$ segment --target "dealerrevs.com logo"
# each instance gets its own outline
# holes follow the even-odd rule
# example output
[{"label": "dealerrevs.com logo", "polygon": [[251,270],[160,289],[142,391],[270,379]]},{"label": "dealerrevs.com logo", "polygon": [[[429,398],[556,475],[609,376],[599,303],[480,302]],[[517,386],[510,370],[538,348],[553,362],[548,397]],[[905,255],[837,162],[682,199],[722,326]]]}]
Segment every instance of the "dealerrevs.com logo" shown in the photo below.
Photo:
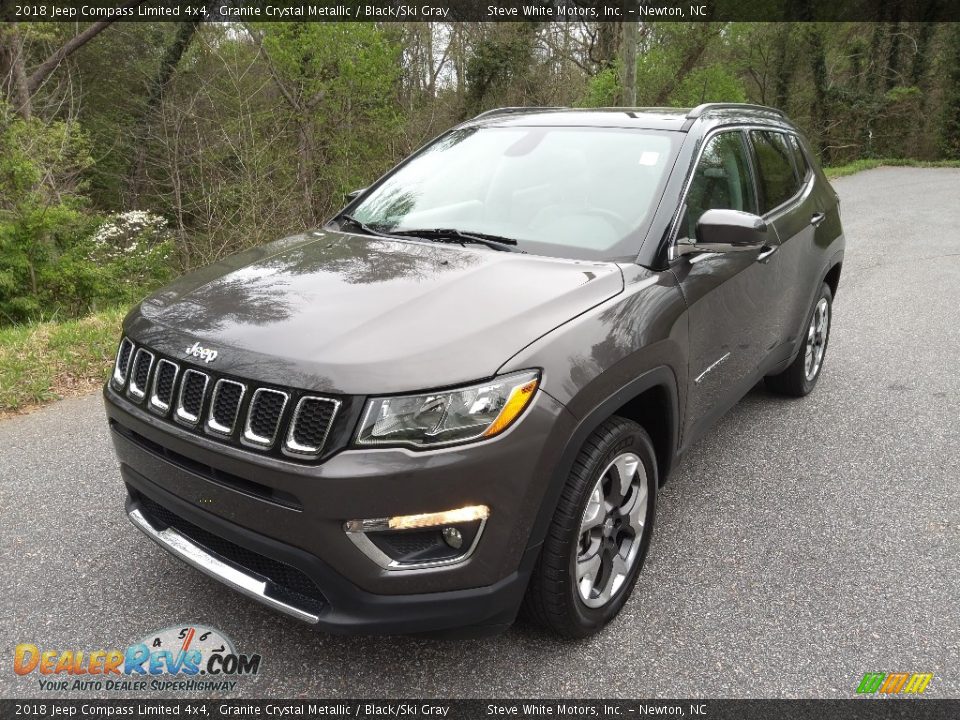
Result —
[{"label": "dealerrevs.com logo", "polygon": [[257,675],[261,665],[261,654],[239,654],[230,639],[218,630],[200,625],[167,628],[151,634],[123,649],[51,649],[28,643],[17,644],[14,653],[14,672],[21,676],[36,676],[41,691],[82,691],[101,690],[127,692],[141,692],[149,690],[176,691],[233,691],[240,677]]}]

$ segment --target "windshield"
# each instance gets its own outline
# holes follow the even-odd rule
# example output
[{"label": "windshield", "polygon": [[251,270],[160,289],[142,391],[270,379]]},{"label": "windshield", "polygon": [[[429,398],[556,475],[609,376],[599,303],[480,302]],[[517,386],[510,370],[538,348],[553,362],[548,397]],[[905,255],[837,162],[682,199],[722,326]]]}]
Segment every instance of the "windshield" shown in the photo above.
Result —
[{"label": "windshield", "polygon": [[631,259],[635,257],[668,175],[680,136],[675,133],[617,128],[549,127],[473,127],[452,131],[421,152],[387,178],[350,211],[352,216],[375,231],[394,232],[442,228],[515,239],[519,249],[532,253],[582,259]]}]

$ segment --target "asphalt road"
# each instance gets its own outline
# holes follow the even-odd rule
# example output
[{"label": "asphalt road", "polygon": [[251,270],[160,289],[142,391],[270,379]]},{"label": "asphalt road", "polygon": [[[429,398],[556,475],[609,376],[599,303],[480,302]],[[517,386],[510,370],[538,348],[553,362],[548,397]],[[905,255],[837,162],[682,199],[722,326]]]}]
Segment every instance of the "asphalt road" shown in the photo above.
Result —
[{"label": "asphalt road", "polygon": [[65,401],[33,414],[0,422],[0,563],[4,578],[0,615],[0,696],[38,696],[36,675],[20,679],[11,670],[14,644],[30,641],[54,649],[124,647],[152,630],[193,621],[221,628],[243,652],[263,654],[262,673],[238,685],[240,696],[555,697],[851,697],[863,672],[934,672],[927,696],[960,697],[960,245],[960,170],[878,169],[839,180],[848,249],[824,374],[816,391],[804,401],[783,400],[756,388],[693,450],[661,495],[658,532],[635,594],[619,618],[600,635],[583,643],[559,642],[522,626],[496,638],[457,643],[404,638],[339,638],[316,634],[233,593],[172,559],[129,525],[122,512],[123,495],[98,395]]}]

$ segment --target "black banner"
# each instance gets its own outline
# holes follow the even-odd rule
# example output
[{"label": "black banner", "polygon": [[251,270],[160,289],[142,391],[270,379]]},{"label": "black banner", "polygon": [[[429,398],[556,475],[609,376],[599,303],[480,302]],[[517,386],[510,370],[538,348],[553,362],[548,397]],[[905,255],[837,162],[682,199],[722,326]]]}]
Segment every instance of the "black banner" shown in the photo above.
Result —
[{"label": "black banner", "polygon": [[960,3],[950,0],[517,0],[439,0],[424,2],[397,0],[317,0],[310,2],[298,0],[53,0],[0,0],[0,21],[66,21],[175,22],[187,20],[230,22],[310,22],[355,21],[390,22],[432,21],[551,22],[576,21],[604,22],[641,21],[653,22],[754,21],[838,22],[843,21],[916,22],[960,21]]},{"label": "black banner", "polygon": [[812,700],[714,700],[692,699],[657,700],[382,700],[66,700],[33,699],[29,700],[0,700],[0,718],[85,718],[164,717],[187,718],[328,718],[334,720],[361,718],[411,718],[416,720],[475,718],[684,718],[720,720],[858,720],[893,719],[954,720],[960,716],[960,700],[888,699]]}]

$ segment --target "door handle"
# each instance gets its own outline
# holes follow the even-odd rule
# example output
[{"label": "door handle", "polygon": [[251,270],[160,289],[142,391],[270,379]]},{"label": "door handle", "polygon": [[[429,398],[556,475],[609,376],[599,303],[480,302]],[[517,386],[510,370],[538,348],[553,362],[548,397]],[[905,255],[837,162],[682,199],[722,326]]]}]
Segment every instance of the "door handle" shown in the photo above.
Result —
[{"label": "door handle", "polygon": [[824,221],[826,217],[825,213],[821,212],[817,212],[812,215],[810,220],[810,224],[817,227]]},{"label": "door handle", "polygon": [[771,246],[766,246],[766,245],[761,248],[761,251],[758,255],[756,259],[757,262],[764,263],[768,261],[771,256],[775,254],[778,250],[780,246],[779,245]]}]

